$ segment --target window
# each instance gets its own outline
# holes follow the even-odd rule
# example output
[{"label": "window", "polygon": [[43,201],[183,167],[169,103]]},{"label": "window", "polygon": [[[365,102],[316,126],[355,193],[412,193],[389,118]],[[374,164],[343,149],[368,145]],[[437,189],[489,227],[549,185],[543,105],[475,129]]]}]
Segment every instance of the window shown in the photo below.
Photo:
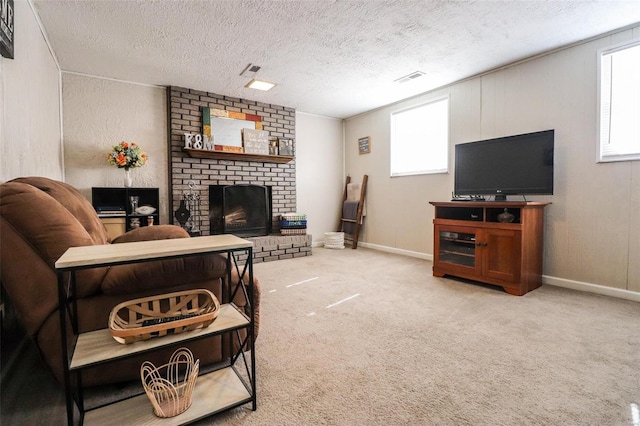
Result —
[{"label": "window", "polygon": [[448,154],[449,148],[448,143],[449,101],[448,97],[392,113],[391,118],[390,156],[391,160],[391,176],[397,176],[434,173],[448,173]]},{"label": "window", "polygon": [[640,160],[640,39],[635,41],[612,47],[599,51],[598,60],[599,136],[598,162],[634,160]]}]

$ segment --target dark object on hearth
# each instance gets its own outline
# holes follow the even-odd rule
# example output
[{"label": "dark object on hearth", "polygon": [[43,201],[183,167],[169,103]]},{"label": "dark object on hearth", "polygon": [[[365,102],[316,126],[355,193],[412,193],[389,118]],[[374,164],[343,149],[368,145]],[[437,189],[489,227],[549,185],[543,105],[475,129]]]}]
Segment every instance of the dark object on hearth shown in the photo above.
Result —
[{"label": "dark object on hearth", "polygon": [[200,194],[195,191],[194,189],[196,185],[194,180],[190,180],[188,184],[189,188],[188,192],[183,192],[183,194],[179,209],[176,211],[175,215],[181,226],[185,230],[192,236],[201,236],[200,225]]},{"label": "dark object on hearth", "polygon": [[185,205],[185,201],[184,199],[180,201],[180,205],[178,209],[177,209],[175,213],[175,217],[183,228],[190,217],[190,213],[188,209],[187,209]]}]

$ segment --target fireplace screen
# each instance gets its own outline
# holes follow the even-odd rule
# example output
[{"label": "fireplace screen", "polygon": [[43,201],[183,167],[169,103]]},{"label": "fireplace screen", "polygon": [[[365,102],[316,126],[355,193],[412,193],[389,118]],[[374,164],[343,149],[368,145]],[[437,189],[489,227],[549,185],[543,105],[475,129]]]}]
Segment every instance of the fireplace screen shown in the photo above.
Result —
[{"label": "fireplace screen", "polygon": [[228,233],[243,237],[260,236],[271,234],[272,222],[271,187],[258,185],[240,184],[242,185],[213,185],[209,187],[209,211],[211,234],[219,234]]}]

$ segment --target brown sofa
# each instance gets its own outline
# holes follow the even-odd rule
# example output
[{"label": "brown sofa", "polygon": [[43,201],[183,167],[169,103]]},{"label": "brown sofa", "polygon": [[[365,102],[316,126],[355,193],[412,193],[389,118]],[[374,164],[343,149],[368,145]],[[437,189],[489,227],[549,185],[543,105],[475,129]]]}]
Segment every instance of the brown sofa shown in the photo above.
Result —
[{"label": "brown sofa", "polygon": [[[42,177],[16,178],[0,185],[0,275],[2,283],[21,322],[40,352],[42,359],[58,380],[62,382],[62,366],[60,322],[58,307],[57,275],[54,266],[55,262],[69,247],[190,237],[182,228],[170,224],[135,229],[111,241],[106,230],[92,206],[76,189],[67,184]],[[151,295],[196,288],[210,289],[220,300],[222,283],[225,278],[226,258],[220,255],[199,256],[85,270],[77,273],[79,332],[87,332],[107,327],[109,313],[114,306],[124,301]],[[148,360],[157,365],[166,363],[174,347],[83,370],[82,377],[85,386],[139,379],[139,368],[142,361]],[[227,336],[216,336],[187,344],[203,366],[226,359],[235,349]],[[257,336],[259,321],[260,285],[254,276],[255,330]],[[235,302],[241,308],[248,309],[242,292],[238,292]]]}]

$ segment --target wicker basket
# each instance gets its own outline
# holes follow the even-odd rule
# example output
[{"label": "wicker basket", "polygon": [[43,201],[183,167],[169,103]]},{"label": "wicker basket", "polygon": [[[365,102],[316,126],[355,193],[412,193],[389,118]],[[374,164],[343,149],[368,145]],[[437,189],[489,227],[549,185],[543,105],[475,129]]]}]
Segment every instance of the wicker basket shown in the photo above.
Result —
[{"label": "wicker basket", "polygon": [[324,243],[324,247],[330,249],[345,249],[344,242],[344,232],[326,232],[324,235],[325,238]]},{"label": "wicker basket", "polygon": [[214,321],[220,311],[220,305],[213,293],[205,289],[199,289],[141,298],[121,303],[112,309],[109,319],[109,327],[111,335],[120,343],[127,344],[142,340],[148,340],[154,337],[159,337],[207,327]]},{"label": "wicker basket", "polygon": [[185,348],[180,348],[173,353],[168,363],[156,368],[151,362],[145,361],[141,366],[140,372],[143,387],[152,404],[155,415],[163,418],[175,416],[184,412],[191,406],[193,392],[199,372],[199,360],[194,361],[192,352]]}]

